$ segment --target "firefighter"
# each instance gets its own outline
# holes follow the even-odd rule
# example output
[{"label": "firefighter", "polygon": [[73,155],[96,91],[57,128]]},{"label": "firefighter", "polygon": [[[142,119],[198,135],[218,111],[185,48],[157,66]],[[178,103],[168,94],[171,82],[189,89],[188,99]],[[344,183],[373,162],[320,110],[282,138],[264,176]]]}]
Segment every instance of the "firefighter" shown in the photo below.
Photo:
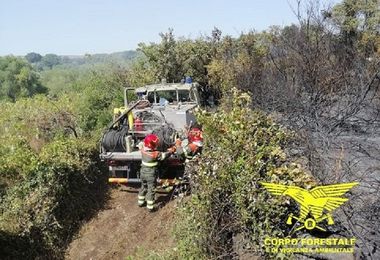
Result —
[{"label": "firefighter", "polygon": [[161,152],[157,151],[159,140],[158,135],[150,134],[145,137],[144,141],[144,145],[141,150],[142,158],[142,163],[140,172],[140,176],[142,184],[138,196],[138,204],[140,207],[144,206],[146,201],[147,210],[154,211],[155,195],[156,182],[157,178],[158,170],[158,165],[159,161],[162,161],[169,157],[171,154],[175,152],[175,148],[169,148],[167,152]]},{"label": "firefighter", "polygon": [[182,147],[182,142],[179,140],[176,141],[176,147],[177,155],[181,157],[186,161],[190,160],[200,153],[202,149],[203,145],[203,140],[202,131],[198,128],[193,128],[189,131],[188,136],[188,144],[184,147]]}]

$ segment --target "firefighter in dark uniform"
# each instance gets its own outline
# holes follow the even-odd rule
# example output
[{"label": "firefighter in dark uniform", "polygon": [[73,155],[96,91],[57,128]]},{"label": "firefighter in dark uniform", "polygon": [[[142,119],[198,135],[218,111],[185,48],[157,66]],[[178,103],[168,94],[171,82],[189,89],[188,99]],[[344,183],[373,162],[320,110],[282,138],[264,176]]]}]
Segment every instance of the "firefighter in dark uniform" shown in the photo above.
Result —
[{"label": "firefighter in dark uniform", "polygon": [[176,141],[176,147],[177,155],[187,161],[191,160],[195,156],[201,153],[201,152],[203,145],[203,140],[202,131],[198,128],[193,128],[189,131],[188,136],[188,144],[184,147],[182,146],[182,142],[179,140]]},{"label": "firefighter in dark uniform", "polygon": [[142,184],[138,196],[138,204],[140,207],[144,206],[146,201],[147,208],[150,212],[154,210],[155,197],[155,193],[156,183],[158,171],[158,165],[159,161],[162,161],[169,157],[171,153],[175,153],[175,148],[169,148],[168,152],[164,152],[156,151],[159,143],[159,139],[155,134],[150,134],[145,137],[144,141],[144,145],[141,150],[142,158],[142,163],[140,172],[140,176]]}]

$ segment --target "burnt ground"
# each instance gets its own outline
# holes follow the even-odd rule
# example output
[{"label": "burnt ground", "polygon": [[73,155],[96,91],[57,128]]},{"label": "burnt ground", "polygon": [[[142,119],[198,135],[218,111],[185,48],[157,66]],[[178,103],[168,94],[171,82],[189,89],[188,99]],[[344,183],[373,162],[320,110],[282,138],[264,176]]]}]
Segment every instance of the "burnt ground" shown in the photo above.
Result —
[{"label": "burnt ground", "polygon": [[175,203],[174,201],[169,201],[171,195],[165,194],[158,194],[158,198],[161,208],[155,212],[151,213],[144,208],[137,207],[137,189],[131,188],[119,188],[111,190],[110,194],[110,198],[106,207],[87,223],[83,225],[78,234],[68,248],[65,257],[67,259],[125,259],[129,256],[134,257],[138,257],[143,252],[149,253],[152,250],[158,253],[175,246],[171,234],[171,230],[174,223],[172,219]]}]

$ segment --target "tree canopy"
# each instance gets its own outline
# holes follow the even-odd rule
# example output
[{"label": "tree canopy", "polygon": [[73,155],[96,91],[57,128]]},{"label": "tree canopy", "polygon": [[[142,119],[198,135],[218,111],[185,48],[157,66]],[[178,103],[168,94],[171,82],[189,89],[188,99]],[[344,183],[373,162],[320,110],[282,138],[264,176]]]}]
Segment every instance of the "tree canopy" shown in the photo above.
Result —
[{"label": "tree canopy", "polygon": [[42,59],[41,61],[43,65],[44,66],[51,69],[52,67],[57,65],[61,63],[61,59],[58,55],[54,54],[46,54]]},{"label": "tree canopy", "polygon": [[31,63],[35,63],[41,61],[42,57],[40,54],[33,52],[29,53],[25,56],[25,57],[27,61]]},{"label": "tree canopy", "polygon": [[32,66],[28,63],[22,59],[11,56],[4,57],[0,57],[0,99],[14,101],[21,97],[30,97],[36,94],[41,93],[46,93],[47,89],[41,85],[38,74]]}]

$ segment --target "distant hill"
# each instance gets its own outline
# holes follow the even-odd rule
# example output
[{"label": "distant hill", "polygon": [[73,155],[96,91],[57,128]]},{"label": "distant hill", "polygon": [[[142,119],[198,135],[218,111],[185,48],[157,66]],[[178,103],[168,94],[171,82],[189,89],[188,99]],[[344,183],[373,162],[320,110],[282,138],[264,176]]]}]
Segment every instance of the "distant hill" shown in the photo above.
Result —
[{"label": "distant hill", "polygon": [[111,62],[120,63],[129,63],[136,58],[142,55],[142,53],[137,51],[131,50],[127,50],[129,51],[117,52],[109,54],[104,53],[98,54],[73,55],[64,55],[60,56],[61,58],[61,65],[76,65],[91,64]]},{"label": "distant hill", "polygon": [[114,63],[127,66],[130,65],[133,60],[143,55],[140,51],[129,50],[127,51],[117,52],[108,54],[104,53],[96,54],[72,55],[67,55],[47,54],[43,56],[37,53],[31,52],[24,56],[25,59],[39,70],[46,70],[51,69],[58,66],[62,68],[71,68],[81,66],[81,67],[89,65],[109,63]]}]

